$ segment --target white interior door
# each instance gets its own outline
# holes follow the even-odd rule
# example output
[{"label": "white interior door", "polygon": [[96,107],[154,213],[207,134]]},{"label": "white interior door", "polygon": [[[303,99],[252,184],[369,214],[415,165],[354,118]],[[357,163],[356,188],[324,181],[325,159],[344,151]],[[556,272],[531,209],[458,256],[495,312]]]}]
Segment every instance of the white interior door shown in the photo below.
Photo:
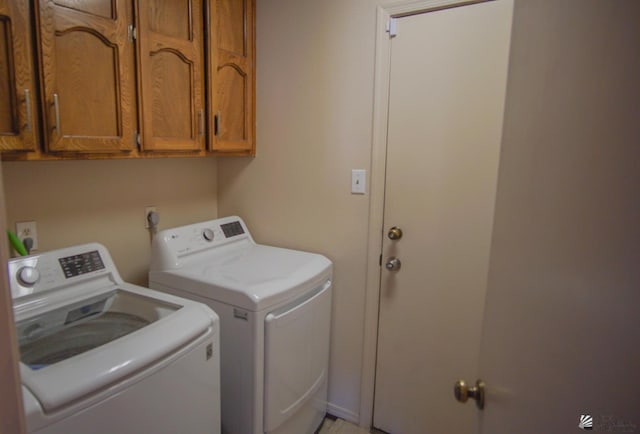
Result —
[{"label": "white interior door", "polygon": [[634,1],[568,0],[548,2],[516,2],[513,25],[513,41],[491,259],[479,374],[487,385],[487,403],[481,415],[481,433],[493,434],[579,433],[580,418],[591,416],[592,432],[640,433],[640,176],[640,2]]},{"label": "white interior door", "polygon": [[[512,11],[512,1],[498,1],[430,12],[398,19],[398,33],[392,40],[386,177],[378,345],[373,426],[393,434],[467,434],[475,429],[477,411],[473,407],[457,404],[452,397],[453,382],[460,376],[476,377],[487,278],[505,94]],[[391,240],[386,235],[393,226],[402,229],[402,239]],[[399,270],[387,270],[384,266],[394,256],[402,262]]]}]

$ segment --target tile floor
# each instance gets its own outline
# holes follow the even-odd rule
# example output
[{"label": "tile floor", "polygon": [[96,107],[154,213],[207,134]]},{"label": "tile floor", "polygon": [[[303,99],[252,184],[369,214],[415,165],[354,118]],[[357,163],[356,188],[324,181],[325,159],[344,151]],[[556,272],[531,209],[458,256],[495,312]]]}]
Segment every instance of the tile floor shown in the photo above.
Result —
[{"label": "tile floor", "polygon": [[325,418],[324,422],[317,434],[368,434],[370,432],[353,424],[342,419],[337,419],[333,420],[329,418]]}]

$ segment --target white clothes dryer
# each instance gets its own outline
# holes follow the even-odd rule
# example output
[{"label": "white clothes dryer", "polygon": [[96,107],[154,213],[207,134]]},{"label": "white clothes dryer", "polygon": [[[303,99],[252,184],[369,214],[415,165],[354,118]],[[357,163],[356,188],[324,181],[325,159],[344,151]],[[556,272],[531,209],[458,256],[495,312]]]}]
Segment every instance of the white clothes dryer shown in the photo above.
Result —
[{"label": "white clothes dryer", "polygon": [[322,255],[256,244],[243,221],[234,216],[161,231],[154,239],[149,279],[151,287],[208,304],[221,318],[221,378],[222,432],[232,434],[311,434],[317,429],[326,414],[331,305],[332,263]]},{"label": "white clothes dryer", "polygon": [[127,283],[122,280],[105,246],[92,243],[9,260],[8,267],[20,354],[19,366],[28,433],[42,434],[95,434],[186,433],[199,434],[220,433],[219,336],[219,320],[216,314],[203,304]]}]

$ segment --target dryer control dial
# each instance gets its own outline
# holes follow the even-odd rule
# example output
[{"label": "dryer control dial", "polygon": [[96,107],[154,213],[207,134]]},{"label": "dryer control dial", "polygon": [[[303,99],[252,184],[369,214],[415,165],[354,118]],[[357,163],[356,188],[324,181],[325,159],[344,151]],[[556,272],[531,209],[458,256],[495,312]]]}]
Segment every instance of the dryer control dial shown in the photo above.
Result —
[{"label": "dryer control dial", "polygon": [[25,286],[30,287],[34,286],[40,279],[40,273],[35,267],[29,266],[24,266],[18,270],[17,274],[17,278],[20,283]]},{"label": "dryer control dial", "polygon": [[213,241],[214,237],[214,232],[212,229],[208,228],[207,228],[205,229],[204,229],[202,234],[204,239],[210,242],[211,241]]}]

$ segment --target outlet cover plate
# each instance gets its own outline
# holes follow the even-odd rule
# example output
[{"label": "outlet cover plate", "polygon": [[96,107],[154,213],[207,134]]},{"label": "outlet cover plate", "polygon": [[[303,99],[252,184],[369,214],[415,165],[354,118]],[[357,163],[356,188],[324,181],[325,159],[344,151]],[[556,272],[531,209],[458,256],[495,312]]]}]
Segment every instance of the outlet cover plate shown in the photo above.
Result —
[{"label": "outlet cover plate", "polygon": [[35,221],[27,221],[25,222],[16,222],[16,234],[21,241],[28,237],[30,237],[33,241],[33,245],[30,251],[37,251],[38,247],[37,226]]}]

